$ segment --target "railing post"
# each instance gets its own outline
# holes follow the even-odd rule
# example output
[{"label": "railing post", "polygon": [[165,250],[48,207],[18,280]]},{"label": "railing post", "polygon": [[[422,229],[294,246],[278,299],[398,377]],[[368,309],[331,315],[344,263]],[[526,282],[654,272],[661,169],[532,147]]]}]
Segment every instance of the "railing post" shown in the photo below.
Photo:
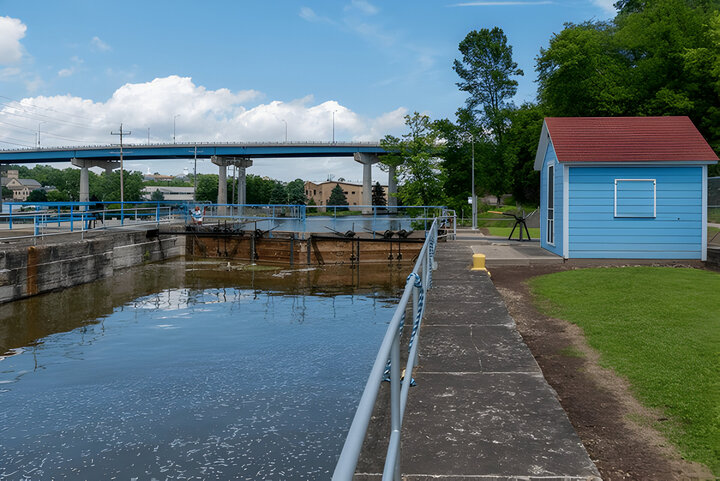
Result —
[{"label": "railing post", "polygon": [[390,462],[394,461],[392,468],[394,481],[400,481],[400,469],[401,421],[400,404],[401,378],[400,355],[400,330],[398,330],[391,348],[391,366],[390,370],[391,382],[391,428],[390,439],[394,441],[395,448],[389,446],[389,451],[395,451],[395,460],[389,460]]},{"label": "railing post", "polygon": [[156,210],[156,225],[159,226],[160,222],[160,203],[161,202],[157,201]]},{"label": "railing post", "polygon": [[61,225],[61,218],[60,220],[61,213],[61,209],[60,205],[57,206],[58,210],[58,229]]},{"label": "railing post", "polygon": [[121,202],[121,226],[125,225],[124,224],[124,202]]},{"label": "railing post", "polygon": [[9,203],[9,230],[12,230],[12,220],[13,204],[11,203]]},{"label": "railing post", "polygon": [[74,206],[72,203],[70,206],[70,232],[73,232],[74,230],[74,216],[73,218],[74,210]]}]

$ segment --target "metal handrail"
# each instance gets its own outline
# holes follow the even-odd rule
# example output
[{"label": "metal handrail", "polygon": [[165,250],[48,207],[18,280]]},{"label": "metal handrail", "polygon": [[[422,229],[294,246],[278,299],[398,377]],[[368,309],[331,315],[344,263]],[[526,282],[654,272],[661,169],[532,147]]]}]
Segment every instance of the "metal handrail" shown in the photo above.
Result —
[{"label": "metal handrail", "polygon": [[[356,411],[333,475],[333,481],[348,481],[352,480],[366,435],[369,423],[388,361],[390,359],[391,431],[382,479],[400,481],[400,465],[399,458],[401,438],[401,427],[419,345],[420,325],[424,311],[424,301],[425,293],[432,283],[432,277],[434,250],[437,243],[438,223],[437,218],[432,224],[412,272],[408,277],[403,293],[381,344]],[[405,313],[412,294],[413,301],[414,339],[411,335],[412,346],[409,353],[404,377],[401,382],[400,359],[400,339]]]}]

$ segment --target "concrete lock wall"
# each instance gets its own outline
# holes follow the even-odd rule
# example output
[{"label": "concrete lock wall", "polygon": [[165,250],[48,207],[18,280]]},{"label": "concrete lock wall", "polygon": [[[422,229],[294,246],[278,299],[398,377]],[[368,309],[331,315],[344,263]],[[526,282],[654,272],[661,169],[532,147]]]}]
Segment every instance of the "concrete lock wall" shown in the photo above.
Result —
[{"label": "concrete lock wall", "polygon": [[148,236],[147,231],[115,234],[96,238],[51,245],[10,247],[0,252],[0,303],[6,302],[54,290],[73,286],[112,276],[115,270],[185,255],[185,239],[181,236]]}]

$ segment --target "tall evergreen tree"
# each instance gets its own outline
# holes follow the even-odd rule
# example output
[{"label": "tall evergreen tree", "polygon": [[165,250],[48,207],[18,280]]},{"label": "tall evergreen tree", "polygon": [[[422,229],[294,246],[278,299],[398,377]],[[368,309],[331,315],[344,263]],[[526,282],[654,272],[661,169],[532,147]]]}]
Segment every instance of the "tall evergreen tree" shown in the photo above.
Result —
[{"label": "tall evergreen tree", "polygon": [[387,203],[384,189],[379,182],[375,182],[377,183],[373,186],[372,193],[372,205],[379,206],[383,206],[387,205]]},{"label": "tall evergreen tree", "polygon": [[[328,205],[339,206],[348,206],[349,204],[346,196],[343,190],[338,183],[331,191],[331,194],[328,201]],[[336,209],[339,210],[347,210],[347,207],[343,208]]]}]

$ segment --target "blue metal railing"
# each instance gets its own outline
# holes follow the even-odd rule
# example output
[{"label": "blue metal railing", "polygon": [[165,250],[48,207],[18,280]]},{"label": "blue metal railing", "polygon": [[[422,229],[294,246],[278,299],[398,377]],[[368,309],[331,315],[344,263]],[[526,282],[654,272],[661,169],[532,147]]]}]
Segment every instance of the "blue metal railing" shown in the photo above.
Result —
[{"label": "blue metal railing", "polygon": [[[382,342],[362,395],[333,475],[333,481],[352,481],[380,387],[389,360],[390,374],[390,393],[391,429],[383,473],[383,480],[401,481],[400,461],[401,429],[410,386],[413,381],[412,374],[417,358],[420,331],[425,305],[425,294],[432,284],[432,273],[434,266],[434,254],[438,236],[438,219],[432,223],[412,273],[408,277],[404,291]],[[400,342],[405,314],[412,295],[412,303],[413,333],[410,337],[408,358],[404,376],[401,380],[400,359]]]},{"label": "blue metal railing", "polygon": [[[172,222],[189,224],[198,223],[193,217],[195,207],[201,207],[203,224],[218,224],[226,222],[243,225],[269,232],[271,238],[273,230],[303,233],[343,233],[349,230],[360,233],[370,232],[373,238],[388,231],[397,232],[418,230],[427,232],[432,221],[437,218],[442,218],[441,229],[452,237],[455,231],[455,213],[440,206],[315,206],[272,204],[214,204],[198,202],[172,201],[147,201],[109,202],[94,201],[90,202],[9,202],[4,204],[4,212],[0,213],[0,229],[35,226],[34,235],[49,235],[63,232],[88,231],[93,224],[98,230],[147,223]],[[82,228],[76,226],[79,221]]]}]

